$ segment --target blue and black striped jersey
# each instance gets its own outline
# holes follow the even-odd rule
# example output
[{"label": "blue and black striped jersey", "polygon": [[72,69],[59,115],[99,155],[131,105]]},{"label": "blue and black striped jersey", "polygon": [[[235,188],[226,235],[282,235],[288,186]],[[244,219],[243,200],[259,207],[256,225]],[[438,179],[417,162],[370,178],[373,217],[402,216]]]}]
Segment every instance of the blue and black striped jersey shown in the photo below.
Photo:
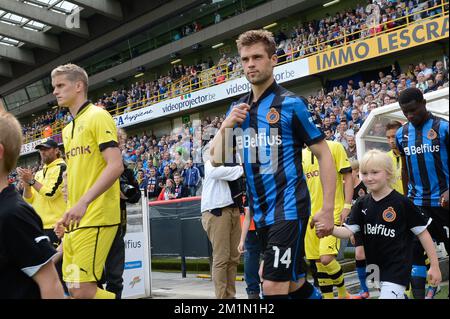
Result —
[{"label": "blue and black striped jersey", "polygon": [[[316,126],[307,106],[307,101],[290,92],[278,85],[274,82],[256,102],[252,103],[249,114],[244,122],[235,134],[237,150],[243,155],[250,209],[258,228],[270,225],[283,220],[295,220],[310,215],[310,198],[302,168],[302,148],[304,144],[311,145],[324,139],[324,135]],[[251,92],[241,98],[237,104],[252,101]]]},{"label": "blue and black striped jersey", "polygon": [[435,116],[429,113],[429,117],[422,127],[415,128],[410,122],[403,125],[396,133],[396,140],[398,148],[402,154],[406,157],[409,181],[408,186],[408,197],[418,206],[436,207],[440,206],[439,200],[441,195],[448,189],[449,183],[448,158],[449,128],[449,122],[444,119]]}]

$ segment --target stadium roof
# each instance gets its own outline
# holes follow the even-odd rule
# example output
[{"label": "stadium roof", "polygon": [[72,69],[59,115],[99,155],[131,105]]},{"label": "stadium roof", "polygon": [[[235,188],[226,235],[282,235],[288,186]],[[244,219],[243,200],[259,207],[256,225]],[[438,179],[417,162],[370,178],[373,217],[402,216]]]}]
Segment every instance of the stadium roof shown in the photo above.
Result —
[{"label": "stadium roof", "polygon": [[[0,77],[11,78],[22,75],[58,55],[65,53],[68,46],[84,44],[94,37],[101,35],[102,31],[95,22],[100,19],[105,31],[110,27],[119,27],[130,17],[126,17],[127,7],[134,1],[114,0],[0,0]],[[151,4],[143,6],[147,11],[161,5],[162,1],[151,1]]]}]

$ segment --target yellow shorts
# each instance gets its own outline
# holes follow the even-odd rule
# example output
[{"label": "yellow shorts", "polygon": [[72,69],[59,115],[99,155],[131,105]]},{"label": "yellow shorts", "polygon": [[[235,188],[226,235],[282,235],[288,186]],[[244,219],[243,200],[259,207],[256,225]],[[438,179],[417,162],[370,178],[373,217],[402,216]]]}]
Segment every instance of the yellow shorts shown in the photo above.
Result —
[{"label": "yellow shorts", "polygon": [[[339,250],[340,244],[340,239],[337,238],[331,235],[320,239],[317,236],[315,232],[315,228],[311,229],[309,223],[306,231],[304,243],[305,243],[305,255],[308,260],[316,260],[320,259],[320,256],[327,255],[337,255]],[[308,221],[311,222],[311,219]]]},{"label": "yellow shorts", "polygon": [[63,281],[70,283],[99,282],[102,274],[108,254],[116,234],[118,226],[110,226],[108,227],[98,227],[82,228],[65,234],[63,241]]}]

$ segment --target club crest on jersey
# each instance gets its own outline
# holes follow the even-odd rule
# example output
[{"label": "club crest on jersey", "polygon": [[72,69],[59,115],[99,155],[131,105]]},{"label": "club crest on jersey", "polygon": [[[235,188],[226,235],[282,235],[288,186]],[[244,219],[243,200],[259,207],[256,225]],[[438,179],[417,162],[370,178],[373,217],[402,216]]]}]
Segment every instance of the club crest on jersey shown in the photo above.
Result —
[{"label": "club crest on jersey", "polygon": [[427,138],[431,140],[435,139],[437,137],[437,133],[432,129],[430,129],[427,134]]},{"label": "club crest on jersey", "polygon": [[382,217],[384,221],[389,222],[393,222],[396,218],[396,214],[395,210],[391,207],[390,207],[383,211]]},{"label": "club crest on jersey", "polygon": [[360,189],[358,192],[358,196],[361,197],[366,195],[366,193],[364,189]]},{"label": "club crest on jersey", "polygon": [[267,120],[269,124],[274,124],[278,122],[280,118],[280,114],[278,112],[275,108],[271,108],[269,112],[268,112],[266,116],[266,120]]}]

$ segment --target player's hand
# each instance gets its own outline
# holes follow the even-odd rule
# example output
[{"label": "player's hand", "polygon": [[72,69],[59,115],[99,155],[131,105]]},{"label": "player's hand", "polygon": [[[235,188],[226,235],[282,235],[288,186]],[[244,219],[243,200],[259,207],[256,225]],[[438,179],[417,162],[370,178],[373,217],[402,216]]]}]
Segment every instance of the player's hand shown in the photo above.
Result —
[{"label": "player's hand", "polygon": [[446,190],[441,196],[440,201],[440,205],[445,208],[448,208],[449,206],[449,190]]},{"label": "player's hand", "polygon": [[71,231],[72,230],[78,227],[82,218],[86,212],[88,205],[87,205],[82,202],[79,202],[63,215],[62,220],[62,224]]},{"label": "player's hand", "polygon": [[238,249],[239,253],[241,254],[245,252],[244,245],[244,243],[242,242],[240,242],[237,249]]},{"label": "player's hand", "polygon": [[33,175],[31,170],[29,169],[17,167],[17,169],[16,170],[19,175],[20,180],[26,184],[27,185],[29,184],[27,183],[33,179]]},{"label": "player's hand", "polygon": [[350,235],[350,240],[353,246],[355,246],[355,242],[356,243],[354,235],[352,235],[351,237]]},{"label": "player's hand", "polygon": [[55,233],[58,238],[59,239],[63,238],[65,230],[65,228],[62,222],[62,219],[61,219],[55,224],[54,231]]},{"label": "player's hand", "polygon": [[350,209],[346,208],[344,208],[341,213],[340,216],[340,225],[342,225],[344,223],[348,216],[350,212]]},{"label": "player's hand", "polygon": [[245,103],[241,103],[241,104],[234,106],[230,113],[223,122],[221,126],[223,128],[233,128],[236,124],[240,125],[244,122],[247,116],[250,109],[249,105]]},{"label": "player's hand", "polygon": [[312,229],[317,223],[322,225],[319,231],[316,228],[316,233],[319,238],[322,238],[331,235],[334,227],[334,221],[333,210],[325,210],[322,208],[319,212],[315,214],[311,221],[310,226]]},{"label": "player's hand", "polygon": [[428,271],[428,281],[430,285],[436,286],[440,284],[442,280],[441,272],[440,271],[439,267],[430,267],[430,269]]}]

